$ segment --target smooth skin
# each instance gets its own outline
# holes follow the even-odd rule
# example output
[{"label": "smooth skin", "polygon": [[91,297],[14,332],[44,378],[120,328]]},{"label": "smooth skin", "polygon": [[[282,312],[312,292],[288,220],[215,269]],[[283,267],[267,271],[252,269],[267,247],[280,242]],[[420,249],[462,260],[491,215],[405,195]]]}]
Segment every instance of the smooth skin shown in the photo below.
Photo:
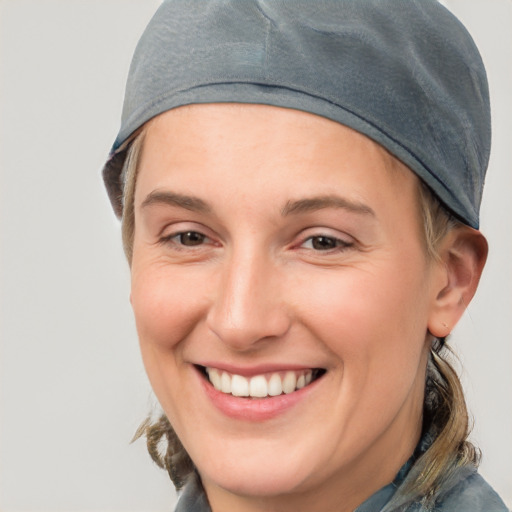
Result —
[{"label": "smooth skin", "polygon": [[[135,194],[135,226],[131,295],[145,368],[159,401],[199,471],[213,511],[350,511],[391,480],[413,451],[420,437],[425,374],[431,335],[444,336],[453,328],[475,291],[488,249],[482,234],[469,228],[458,228],[442,241],[440,262],[428,259],[420,219],[416,176],[376,143],[347,127],[312,114],[264,105],[209,104],[183,107],[163,114],[148,123]],[[266,421],[235,419],[220,412],[204,391],[204,379],[196,364],[235,368],[277,367],[289,365],[327,370],[294,406]]]}]

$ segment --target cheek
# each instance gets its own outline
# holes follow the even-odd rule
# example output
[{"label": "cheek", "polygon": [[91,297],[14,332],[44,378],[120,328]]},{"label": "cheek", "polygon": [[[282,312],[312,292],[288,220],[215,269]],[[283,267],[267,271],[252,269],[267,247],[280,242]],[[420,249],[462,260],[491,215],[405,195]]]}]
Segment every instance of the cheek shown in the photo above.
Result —
[{"label": "cheek", "polygon": [[143,268],[132,267],[132,280],[131,301],[134,313],[143,363],[155,394],[173,425],[179,427],[181,422],[179,410],[186,410],[186,403],[192,400],[182,375],[183,363],[183,342],[200,323],[204,309],[204,301],[201,291],[205,288],[182,272],[172,272],[165,265],[161,266],[156,265]]},{"label": "cheek", "polygon": [[409,367],[411,376],[417,371],[417,365],[423,349],[427,327],[428,293],[424,277],[424,269],[414,265],[391,264],[394,259],[383,260],[377,264],[342,269],[328,279],[315,279],[311,276],[302,283],[303,295],[301,316],[309,322],[308,327],[327,345],[344,367],[344,372],[353,373],[360,385],[366,378],[380,378],[379,386],[390,387],[386,382],[386,376],[395,381],[405,378],[402,371]]},{"label": "cheek", "polygon": [[205,301],[202,292],[201,277],[190,279],[190,273],[178,272],[173,272],[166,266],[153,265],[145,269],[134,268],[132,275],[131,301],[142,349],[149,345],[158,350],[168,350],[173,348],[193,330],[204,310]]},{"label": "cheek", "polygon": [[418,274],[389,266],[382,268],[373,267],[344,269],[324,280],[309,279],[303,283],[303,305],[315,316],[323,317],[321,322],[329,330],[336,330],[340,328],[354,328],[362,333],[374,327],[383,332],[390,330],[394,332],[406,331],[410,328],[418,327],[417,322],[424,312],[426,304],[427,290]]}]

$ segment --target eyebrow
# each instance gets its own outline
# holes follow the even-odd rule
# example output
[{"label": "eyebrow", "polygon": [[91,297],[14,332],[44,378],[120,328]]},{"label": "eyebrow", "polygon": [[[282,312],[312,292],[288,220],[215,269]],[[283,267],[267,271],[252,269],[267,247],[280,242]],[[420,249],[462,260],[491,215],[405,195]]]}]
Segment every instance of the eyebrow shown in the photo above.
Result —
[{"label": "eyebrow", "polygon": [[348,199],[332,195],[321,196],[297,200],[298,201],[288,201],[281,211],[282,216],[286,216],[292,214],[299,214],[327,208],[341,208],[356,213],[376,217],[374,210],[365,204],[348,200]]},{"label": "eyebrow", "polygon": [[[308,213],[317,210],[328,208],[338,208],[365,215],[375,216],[374,210],[365,204],[348,200],[339,196],[329,195],[302,199],[294,201],[288,201],[282,209],[281,214],[283,217],[294,214]],[[212,209],[210,205],[202,199],[192,196],[166,191],[155,190],[146,197],[141,206],[143,208],[153,205],[161,204],[179,207],[192,211],[200,213],[211,213]]]},{"label": "eyebrow", "polygon": [[154,190],[146,197],[141,206],[143,208],[153,205],[161,204],[180,207],[192,211],[200,213],[210,213],[212,209],[208,203],[196,197],[165,191]]}]

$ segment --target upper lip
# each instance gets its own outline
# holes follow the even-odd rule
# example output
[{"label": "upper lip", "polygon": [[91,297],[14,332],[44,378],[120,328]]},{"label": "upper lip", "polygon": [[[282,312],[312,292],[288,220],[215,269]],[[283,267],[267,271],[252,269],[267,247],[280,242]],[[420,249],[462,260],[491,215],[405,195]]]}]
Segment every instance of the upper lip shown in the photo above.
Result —
[{"label": "upper lip", "polygon": [[207,368],[213,368],[233,374],[249,377],[269,373],[292,371],[311,370],[318,369],[319,367],[310,365],[283,363],[285,364],[275,363],[262,364],[247,366],[242,366],[218,362],[209,361],[207,362],[202,362],[195,365]]}]

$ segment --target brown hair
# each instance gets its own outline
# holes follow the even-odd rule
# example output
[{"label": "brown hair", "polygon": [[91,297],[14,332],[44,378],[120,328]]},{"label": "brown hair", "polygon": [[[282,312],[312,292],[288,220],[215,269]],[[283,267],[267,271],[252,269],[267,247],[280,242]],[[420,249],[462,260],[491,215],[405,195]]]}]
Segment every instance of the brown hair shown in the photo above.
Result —
[{"label": "brown hair", "polygon": [[[426,505],[432,505],[439,495],[443,483],[452,479],[461,467],[477,467],[479,460],[479,452],[468,440],[470,429],[468,414],[461,383],[449,359],[452,352],[443,339],[432,338],[432,345],[427,370],[424,405],[424,430],[435,438],[429,448],[418,458],[400,490],[385,509],[390,511],[414,501],[421,501]],[[195,470],[194,465],[166,417],[163,413],[156,421],[146,420],[137,430],[134,439],[145,436],[149,453],[157,464],[168,471],[171,479],[178,490],[183,486],[189,474]],[[426,252],[430,258],[437,261],[439,243],[450,230],[463,224],[449,213],[425,184],[418,179],[418,202],[421,214]],[[145,132],[143,128],[134,138],[129,148],[124,170],[124,189],[122,227],[123,245],[127,259],[131,264],[135,226],[134,215],[134,196],[137,173]]]}]

